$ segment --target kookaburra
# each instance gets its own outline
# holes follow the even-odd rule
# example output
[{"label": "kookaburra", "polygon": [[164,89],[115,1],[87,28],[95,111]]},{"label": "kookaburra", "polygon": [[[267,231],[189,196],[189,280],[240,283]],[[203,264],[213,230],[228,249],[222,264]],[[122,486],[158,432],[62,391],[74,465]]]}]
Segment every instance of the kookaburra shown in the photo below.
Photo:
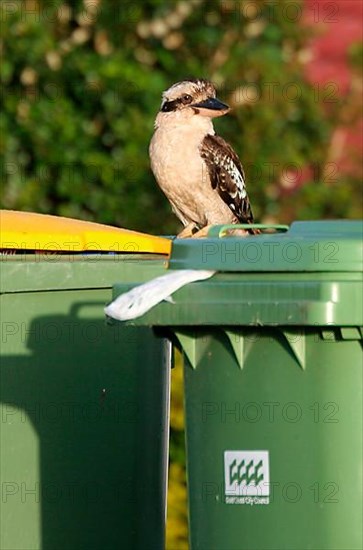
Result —
[{"label": "kookaburra", "polygon": [[[205,236],[209,225],[220,224],[253,223],[253,217],[245,183],[245,177],[242,165],[237,155],[229,144],[215,133],[211,119],[225,115],[231,108],[217,99],[214,85],[205,79],[179,81],[163,93],[161,107],[155,121],[155,129],[150,145],[150,153],[151,167],[158,184],[170,202],[173,210],[185,227],[178,237]],[[251,227],[250,233],[255,233]]]}]

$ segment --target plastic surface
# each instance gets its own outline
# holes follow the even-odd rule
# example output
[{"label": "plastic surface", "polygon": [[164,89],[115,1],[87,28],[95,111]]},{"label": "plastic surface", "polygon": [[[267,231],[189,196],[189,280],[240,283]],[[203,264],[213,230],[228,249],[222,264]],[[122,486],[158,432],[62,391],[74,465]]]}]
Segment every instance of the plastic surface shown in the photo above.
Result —
[{"label": "plastic surface", "polygon": [[[288,336],[278,328],[241,328],[231,332],[225,327],[193,328],[188,332],[175,330],[184,352],[186,429],[190,541],[190,550],[277,550],[359,550],[363,547],[362,524],[363,509],[362,446],[362,343],[356,333],[356,339],[344,340],[339,329],[323,331],[312,328],[298,328]],[[292,346],[300,347],[306,358],[303,369]],[[243,353],[243,368],[236,357]],[[189,357],[194,358],[194,369]]]},{"label": "plastic surface", "polygon": [[[143,316],[132,322],[138,325],[185,326],[205,326],[276,325],[309,326],[337,324],[343,326],[363,326],[363,300],[362,277],[361,273],[293,273],[289,275],[285,273],[270,273],[218,273],[206,282],[196,282],[186,286],[173,294],[173,303],[165,302],[160,303]],[[114,286],[114,297],[130,289],[134,285],[119,283]]]},{"label": "plastic surface", "polygon": [[[175,303],[160,304],[133,323],[147,326],[160,325],[182,351],[184,360],[187,460],[191,550],[303,550],[360,550],[363,546],[361,523],[363,495],[362,470],[362,355],[363,315],[361,222],[296,222],[288,231],[241,238],[228,236],[228,227],[212,228],[212,237],[202,240],[174,240],[170,268],[218,269],[218,273],[207,281],[190,284],[172,295]],[[129,285],[119,284],[114,287],[114,297],[127,289]]]},{"label": "plastic surface", "polygon": [[122,548],[138,550],[164,549],[166,472],[168,457],[169,344],[147,327],[130,327],[106,323],[102,308],[110,301],[113,281],[120,280],[135,284],[163,274],[165,270],[165,256],[150,259],[150,255],[121,255],[74,256],[20,254],[5,256],[1,265],[2,287],[0,299],[2,337],[0,371],[0,393],[1,409],[0,452],[2,499],[0,510],[0,547],[7,550],[32,549],[36,550]]},{"label": "plastic surface", "polygon": [[[177,239],[173,241],[172,254],[168,265],[170,269],[218,269],[217,273],[209,281],[187,285],[173,295],[173,303],[160,303],[141,318],[133,322],[137,324],[176,326],[219,326],[262,325],[301,326],[331,325],[361,327],[363,323],[362,250],[362,223],[353,221],[332,222],[294,222],[288,232],[283,226],[278,226],[279,232],[247,237],[226,237],[205,239]],[[114,297],[132,288],[124,283],[117,283],[114,288]],[[217,235],[223,235],[229,226],[216,226],[210,231]]]},{"label": "plastic surface", "polygon": [[165,238],[153,236],[137,232],[80,220],[34,213],[14,211],[0,210],[1,236],[0,249],[21,250],[49,251],[68,252],[94,251],[98,252],[102,251],[140,253],[149,253],[170,254],[171,241]]},{"label": "plastic surface", "polygon": [[[209,231],[210,239],[177,239],[173,241],[172,252],[169,265],[170,269],[210,269],[222,271],[255,272],[335,272],[362,271],[363,263],[363,223],[359,221],[336,220],[334,221],[294,222],[287,232],[285,226],[270,226],[279,230],[275,232],[267,232],[257,235],[243,237],[228,235],[228,230],[233,226],[215,226]],[[256,227],[268,229],[268,226],[257,225]]]}]

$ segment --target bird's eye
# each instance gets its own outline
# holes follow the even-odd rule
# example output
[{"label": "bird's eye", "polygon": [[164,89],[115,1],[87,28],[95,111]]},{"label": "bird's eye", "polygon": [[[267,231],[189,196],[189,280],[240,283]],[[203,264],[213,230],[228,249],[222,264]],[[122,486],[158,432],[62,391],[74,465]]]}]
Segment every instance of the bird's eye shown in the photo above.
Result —
[{"label": "bird's eye", "polygon": [[183,97],[183,101],[187,103],[191,102],[192,98],[189,94],[185,94]]}]

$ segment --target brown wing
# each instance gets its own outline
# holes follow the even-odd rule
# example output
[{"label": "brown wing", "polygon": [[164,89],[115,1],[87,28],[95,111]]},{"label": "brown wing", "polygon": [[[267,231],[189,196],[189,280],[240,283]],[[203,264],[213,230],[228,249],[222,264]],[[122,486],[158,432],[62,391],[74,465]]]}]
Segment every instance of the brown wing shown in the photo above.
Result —
[{"label": "brown wing", "polygon": [[201,155],[207,165],[208,171],[211,181],[212,187],[217,190],[220,196],[229,207],[241,223],[253,223],[254,220],[245,184],[245,177],[242,165],[237,155],[229,144],[222,138],[218,136],[208,134],[203,140],[200,149]]}]

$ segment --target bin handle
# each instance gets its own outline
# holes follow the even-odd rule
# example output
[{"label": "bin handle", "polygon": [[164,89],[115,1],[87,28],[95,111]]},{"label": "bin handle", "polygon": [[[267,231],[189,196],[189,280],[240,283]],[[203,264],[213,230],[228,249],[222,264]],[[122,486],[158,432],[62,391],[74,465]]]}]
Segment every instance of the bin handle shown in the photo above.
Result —
[{"label": "bin handle", "polygon": [[78,319],[86,319],[81,317],[80,313],[82,309],[87,308],[97,308],[98,312],[102,310],[105,305],[105,302],[101,301],[87,301],[83,302],[80,302],[72,304],[69,310],[69,315],[74,317]]},{"label": "bin handle", "polygon": [[261,231],[266,230],[273,229],[280,232],[286,232],[290,229],[288,225],[278,224],[226,224],[222,225],[216,225],[210,228],[207,237],[222,238],[226,236],[229,230],[244,229],[260,229]]}]

